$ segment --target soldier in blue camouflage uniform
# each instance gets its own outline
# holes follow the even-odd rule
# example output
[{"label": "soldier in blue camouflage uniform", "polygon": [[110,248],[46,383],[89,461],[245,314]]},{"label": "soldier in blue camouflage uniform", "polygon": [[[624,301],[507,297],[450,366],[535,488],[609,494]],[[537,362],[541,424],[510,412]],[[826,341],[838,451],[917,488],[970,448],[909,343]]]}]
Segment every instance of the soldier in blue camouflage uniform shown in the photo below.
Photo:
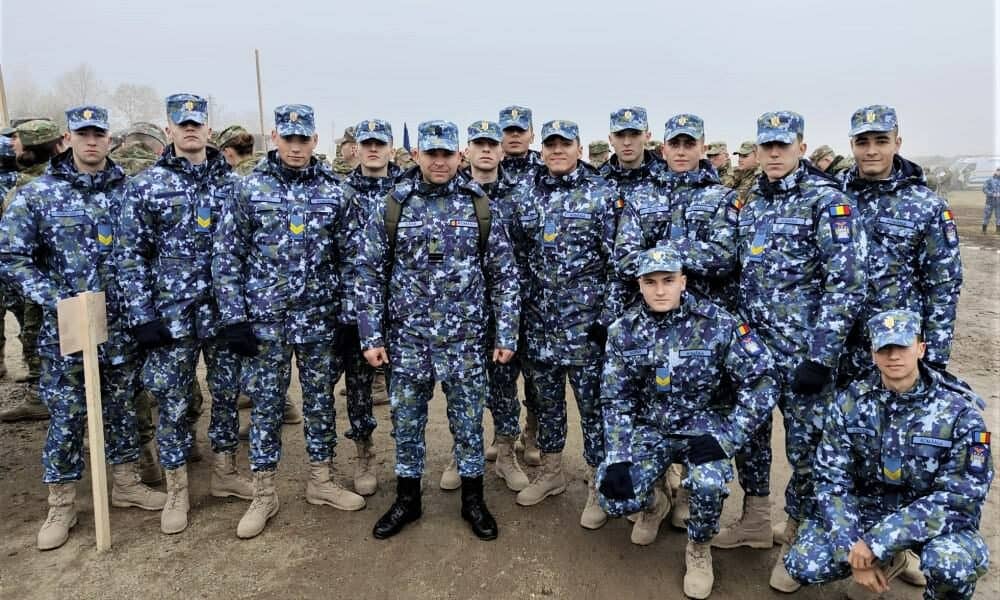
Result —
[{"label": "soldier in blue camouflage uniform", "polygon": [[[892,309],[907,309],[923,316],[921,330],[927,347],[925,363],[942,370],[946,368],[950,355],[960,290],[963,278],[957,226],[946,201],[928,188],[921,168],[898,154],[902,141],[899,135],[897,114],[893,108],[885,105],[871,105],[859,109],[852,114],[850,135],[855,164],[845,175],[844,189],[857,201],[859,217],[868,234],[868,292],[863,312],[848,338],[845,353],[841,360],[839,380],[845,385],[871,371],[871,343],[863,324],[879,312]],[[919,571],[919,559],[912,554],[900,579],[918,586],[927,584]]]},{"label": "soldier in blue camouflage uniform", "polygon": [[[822,416],[832,399],[833,375],[847,335],[862,305],[866,291],[867,237],[864,228],[857,223],[855,202],[839,190],[839,183],[802,161],[804,119],[790,110],[764,113],[757,121],[758,158],[764,173],[738,216],[737,252],[741,274],[738,303],[741,313],[773,355],[782,379],[778,404],[784,418],[787,456],[793,472],[785,494],[785,510],[789,518],[784,528],[786,540],[792,540],[799,521],[811,513],[815,501],[810,477],[812,460],[819,439]],[[772,573],[770,586],[789,593],[799,585],[787,575],[779,558]],[[745,449],[750,458],[763,453],[758,449],[770,445],[769,420]],[[762,480],[770,471],[770,465],[758,460],[753,469]]]},{"label": "soldier in blue camouflage uniform", "polygon": [[167,480],[168,501],[161,515],[161,532],[177,534],[186,528],[189,503],[186,467],[193,438],[192,423],[188,414],[199,353],[204,354],[213,401],[209,433],[214,456],[210,492],[215,496],[253,497],[250,482],[236,472],[236,452],[238,444],[237,400],[242,359],[217,337],[219,326],[218,310],[212,291],[212,236],[222,215],[223,203],[235,178],[219,152],[206,146],[210,134],[206,99],[182,92],[165,99],[170,143],[155,164],[127,183],[119,224],[119,235],[115,249],[121,283],[127,299],[129,324],[140,347],[148,351],[142,375],[143,386],[159,401],[157,444]]},{"label": "soldier in blue camouflage uniform", "polygon": [[613,276],[611,262],[615,230],[614,207],[616,196],[613,187],[578,159],[582,153],[577,125],[571,121],[557,120],[546,123],[542,128],[543,158],[547,166],[521,185],[513,198],[514,212],[510,229],[522,281],[523,321],[526,343],[523,367],[537,394],[534,411],[538,419],[538,444],[542,454],[541,468],[530,485],[518,493],[517,502],[528,507],[565,490],[566,481],[561,464],[567,429],[565,383],[568,376],[579,408],[584,441],[584,457],[589,468],[589,493],[580,524],[593,530],[602,526],[607,518],[596,501],[593,472],[604,456],[603,429],[598,406],[601,362],[608,326],[620,312],[609,284]]},{"label": "soldier in blue camouflage uniform", "polygon": [[383,206],[385,197],[403,172],[391,161],[393,137],[391,123],[381,119],[368,119],[359,123],[355,128],[360,164],[344,178],[341,184],[345,201],[351,209],[351,221],[346,241],[346,260],[342,261],[342,277],[345,293],[342,299],[340,312],[341,332],[338,336],[338,352],[344,368],[348,416],[351,427],[344,436],[354,441],[358,453],[354,481],[355,491],[363,496],[373,495],[377,488],[377,480],[374,470],[374,449],[372,443],[372,433],[378,424],[373,414],[374,395],[373,388],[381,377],[384,391],[384,377],[369,365],[361,352],[358,334],[354,291],[356,279],[355,260],[362,242],[363,230],[373,213]]},{"label": "soldier in blue camouflage uniform", "polygon": [[[521,371],[519,354],[506,364],[487,360],[489,387],[487,404],[493,419],[494,437],[485,454],[487,461],[495,461],[495,471],[511,491],[520,491],[530,482],[518,463],[515,451],[516,440],[520,434],[520,404],[517,391],[517,379]],[[503,135],[498,123],[484,120],[471,123],[467,129],[468,143],[465,154],[470,164],[469,171],[463,171],[461,175],[475,181],[490,198],[491,214],[502,222],[508,235],[513,209],[513,199],[516,183],[500,166],[503,155],[501,146]],[[442,476],[441,485],[442,489],[458,489],[460,481],[456,463],[452,461]],[[491,312],[486,349],[488,353],[495,345],[495,329],[496,315]]]},{"label": "soldier in blue camouflage uniform", "polygon": [[[735,214],[727,197],[729,190],[720,185],[717,175],[707,160],[701,158],[704,152],[704,121],[694,114],[678,114],[666,121],[663,151],[665,163],[651,173],[647,183],[625,198],[625,210],[619,223],[615,246],[615,262],[618,276],[614,282],[626,304],[636,302],[638,297],[635,268],[636,260],[644,250],[659,246],[669,246],[678,250],[683,258],[690,292],[731,309],[734,295],[725,293],[735,261]],[[688,491],[679,486],[680,464],[675,464],[671,470],[674,497],[672,521],[677,528],[684,528],[688,512]],[[732,388],[731,382],[725,382],[725,387]]]},{"label": "soldier in blue camouflage uniform", "polygon": [[[5,197],[9,191],[16,183],[18,176],[16,164],[16,157],[11,138],[6,135],[0,135],[0,198]],[[4,318],[7,306],[4,285],[0,282],[0,378],[6,376],[7,370],[4,360],[4,350],[6,340]]]},{"label": "soldier in blue camouflage uniform", "polygon": [[483,499],[484,469],[482,417],[487,391],[485,346],[490,308],[496,317],[496,337],[492,360],[508,363],[517,347],[519,294],[517,272],[501,219],[490,218],[488,235],[482,234],[481,209],[488,198],[478,184],[457,175],[460,162],[457,125],[444,121],[430,121],[419,124],[417,161],[420,177],[400,180],[386,199],[385,209],[376,211],[367,225],[358,265],[357,295],[359,332],[365,357],[373,367],[390,365],[389,390],[396,447],[397,498],[390,509],[377,522],[372,532],[377,539],[387,539],[421,516],[420,479],[424,470],[426,413],[436,380],[442,382],[462,490],[462,516],[480,539],[496,539],[499,530]]},{"label": "soldier in blue camouflage uniform", "polygon": [[637,300],[635,262],[644,250],[658,246],[673,246],[682,255],[690,291],[725,307],[732,307],[734,301],[723,293],[727,279],[734,269],[736,213],[732,210],[728,198],[729,190],[722,186],[710,164],[701,157],[704,144],[704,124],[700,117],[690,114],[672,116],[666,123],[664,148],[666,163],[655,170],[648,183],[625,197],[625,208],[619,226],[615,244],[615,262],[619,278],[628,284],[627,303]]},{"label": "soldier in blue camouflage uniform", "polygon": [[904,569],[908,550],[919,552],[926,580],[924,599],[972,599],[977,579],[987,572],[990,551],[979,531],[982,510],[994,473],[989,437],[980,410],[985,404],[962,381],[921,361],[927,348],[920,335],[925,316],[908,310],[891,310],[874,315],[867,324],[877,371],[841,391],[827,413],[813,471],[819,509],[800,526],[794,545],[784,561],[789,573],[804,585],[822,583],[853,576],[850,598],[874,597],[888,590],[888,582]]},{"label": "soldier in blue camouflage uniform", "polygon": [[[633,266],[641,287],[643,300],[628,310],[609,330],[601,393],[607,455],[598,472],[601,505],[612,517],[642,511],[632,531],[632,542],[646,546],[655,540],[657,528],[671,506],[668,498],[656,484],[671,463],[684,463],[688,470],[682,486],[691,493],[691,515],[686,524],[688,538],[684,592],[690,598],[708,598],[714,579],[709,541],[717,533],[723,500],[728,496],[727,482],[733,478],[730,459],[769,415],[778,395],[770,353],[750,329],[712,302],[686,293],[681,252],[670,246],[640,252]],[[717,394],[730,392],[718,383],[727,378],[737,383],[734,408],[726,414],[715,409]]]},{"label": "soldier in blue camouflage uniform", "polygon": [[1000,234],[1000,167],[998,167],[991,178],[984,183],[983,190],[985,197],[985,201],[984,214],[982,226],[982,233],[986,233],[989,220],[992,212],[995,222],[995,229],[996,233]]},{"label": "soldier in blue camouflage uniform", "polygon": [[932,192],[925,184],[922,168],[897,154],[901,141],[896,113],[892,106],[874,105],[858,109],[851,118],[851,144],[857,164],[846,174],[844,188],[857,202],[860,221],[868,232],[868,293],[863,314],[848,340],[848,355],[842,363],[841,375],[855,380],[872,368],[870,353],[871,344],[861,325],[875,314],[890,309],[907,309],[923,316],[922,330],[927,349],[926,362],[944,369],[948,365],[959,296],[963,276],[956,223],[946,201]]},{"label": "soldier in blue camouflage uniform", "polygon": [[[501,162],[501,167],[507,179],[516,185],[533,177],[539,169],[544,170],[544,165],[538,152],[529,148],[534,139],[533,119],[531,109],[523,106],[512,105],[499,110],[498,123],[503,134],[501,145],[504,156]],[[529,378],[524,373],[524,403],[526,414],[526,421],[522,436],[516,444],[519,449],[523,449],[524,462],[528,465],[537,466],[541,465],[541,455],[537,443],[538,423],[534,408],[536,395],[535,389]]]},{"label": "soldier in blue camouflage uniform", "polygon": [[251,174],[236,185],[226,205],[223,221],[216,234],[212,273],[224,333],[233,347],[247,356],[246,392],[251,399],[250,463],[254,478],[253,501],[236,529],[240,538],[256,537],[279,508],[274,479],[281,456],[281,430],[284,403],[291,376],[291,361],[294,354],[302,388],[305,443],[310,475],[306,490],[306,502],[352,511],[366,506],[363,497],[341,487],[332,478],[336,441],[333,385],[340,376],[340,362],[334,350],[342,299],[347,292],[342,275],[351,210],[330,167],[313,156],[317,141],[313,108],[298,103],[276,107],[272,140],[277,149],[268,153]]},{"label": "soldier in blue camouflage uniform", "polygon": [[6,136],[0,136],[0,197],[5,197],[10,189],[15,185],[18,175],[16,164],[16,157],[12,140]]},{"label": "soldier in blue camouflage uniform", "polygon": [[[620,219],[624,208],[630,201],[639,199],[651,194],[656,180],[665,169],[663,159],[644,147],[651,137],[648,125],[646,110],[642,107],[634,106],[619,109],[611,113],[609,141],[614,149],[614,153],[611,158],[598,167],[601,176],[614,185],[618,196],[615,205],[616,224]],[[634,278],[628,282],[634,284]]]},{"label": "soldier in blue camouflage uniform", "polygon": [[62,546],[77,521],[75,505],[76,482],[81,479],[84,466],[82,446],[86,423],[86,406],[82,359],[78,355],[63,357],[59,349],[56,302],[86,291],[104,291],[107,310],[108,341],[98,347],[106,456],[113,477],[112,505],[157,510],[164,506],[165,495],[140,484],[137,466],[139,452],[132,398],[136,389],[138,364],[137,349],[124,324],[124,302],[112,256],[115,217],[121,208],[125,172],[107,158],[110,142],[107,109],[91,105],[68,109],[69,149],[53,158],[44,175],[20,189],[3,218],[0,236],[0,268],[6,281],[16,285],[26,299],[43,307],[43,321],[38,348],[43,362],[39,393],[51,416],[42,458],[44,483],[49,487],[49,515],[38,534],[37,545],[42,551]]}]

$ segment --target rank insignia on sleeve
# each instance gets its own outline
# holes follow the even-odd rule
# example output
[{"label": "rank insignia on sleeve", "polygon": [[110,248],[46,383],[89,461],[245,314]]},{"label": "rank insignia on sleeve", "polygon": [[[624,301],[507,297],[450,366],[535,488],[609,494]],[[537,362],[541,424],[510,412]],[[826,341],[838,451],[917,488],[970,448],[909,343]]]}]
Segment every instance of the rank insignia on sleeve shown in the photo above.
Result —
[{"label": "rank insignia on sleeve", "polygon": [[987,461],[989,454],[989,448],[984,444],[975,443],[970,445],[968,452],[968,461],[967,470],[972,473],[984,473],[987,469]]}]

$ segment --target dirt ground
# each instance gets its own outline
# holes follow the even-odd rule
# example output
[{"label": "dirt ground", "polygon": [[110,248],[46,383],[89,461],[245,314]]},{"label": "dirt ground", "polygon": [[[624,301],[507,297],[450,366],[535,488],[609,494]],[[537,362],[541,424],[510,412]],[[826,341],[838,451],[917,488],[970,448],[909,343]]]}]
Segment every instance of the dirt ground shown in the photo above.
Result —
[{"label": "dirt ground", "polygon": [[[630,523],[612,519],[601,531],[584,531],[577,522],[586,497],[580,435],[574,408],[565,460],[572,482],[565,493],[531,508],[521,508],[492,471],[487,478],[488,502],[501,527],[500,539],[491,543],[477,541],[460,518],[458,492],[443,492],[436,486],[451,449],[442,396],[435,395],[427,435],[429,450],[423,518],[391,541],[372,539],[371,527],[393,499],[393,455],[387,406],[376,407],[379,489],[363,511],[349,513],[308,505],[303,497],[307,472],[300,426],[284,427],[285,452],[277,480],[282,509],[260,537],[247,541],[236,539],[235,528],[248,503],[208,496],[208,462],[192,465],[190,526],[184,533],[170,537],[159,533],[159,514],[135,509],[111,509],[113,548],[103,556],[96,553],[88,473],[80,487],[80,521],[63,547],[43,554],[35,548],[35,535],[46,514],[46,489],[41,483],[40,455],[47,424],[0,424],[0,598],[274,598],[637,598],[682,598],[684,535],[665,524],[655,544],[642,548],[629,543]],[[961,227],[965,280],[951,366],[988,401],[986,421],[991,431],[1000,431],[1000,234],[980,235],[981,193],[953,193],[951,201]],[[745,549],[714,551],[715,586],[712,598],[749,600],[782,597],[766,585],[778,549],[766,551]],[[779,419],[774,433],[773,516],[781,519],[783,487],[788,478]],[[14,320],[8,316],[7,364],[12,374],[0,384],[0,409],[12,405],[10,378],[22,372]],[[983,530],[995,559],[1000,556],[998,486],[994,486],[983,516]],[[1000,570],[994,565],[979,584],[976,599],[1000,598]],[[341,437],[336,466],[346,484],[352,471],[353,443]],[[844,583],[799,591],[796,597],[811,599],[842,598]],[[916,600],[920,590],[897,582],[886,598]],[[723,516],[723,524],[735,519],[742,496],[735,484]],[[198,442],[207,455],[207,415],[199,423]],[[338,432],[347,428],[343,399],[337,396]],[[293,382],[292,395],[299,402],[300,388]],[[245,447],[240,456],[241,468],[246,469]]]}]

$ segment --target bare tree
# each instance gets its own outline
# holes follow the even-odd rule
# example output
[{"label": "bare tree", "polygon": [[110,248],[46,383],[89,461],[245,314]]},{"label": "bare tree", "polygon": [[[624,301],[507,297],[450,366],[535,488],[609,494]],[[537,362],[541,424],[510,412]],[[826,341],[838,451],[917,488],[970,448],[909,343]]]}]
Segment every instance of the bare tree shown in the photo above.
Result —
[{"label": "bare tree", "polygon": [[104,88],[97,78],[96,73],[88,63],[82,63],[73,69],[63,74],[56,82],[56,95],[64,100],[68,106],[74,106],[92,102],[98,102],[104,94]]},{"label": "bare tree", "polygon": [[122,83],[115,90],[111,98],[111,102],[117,114],[112,116],[127,125],[140,121],[155,121],[163,109],[163,102],[156,90],[150,86],[138,84]]}]

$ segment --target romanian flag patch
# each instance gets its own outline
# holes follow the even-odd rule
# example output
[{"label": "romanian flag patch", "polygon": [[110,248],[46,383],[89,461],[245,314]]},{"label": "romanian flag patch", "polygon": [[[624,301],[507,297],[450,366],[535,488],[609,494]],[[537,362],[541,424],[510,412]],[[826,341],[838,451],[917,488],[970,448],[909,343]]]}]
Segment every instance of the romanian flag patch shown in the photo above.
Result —
[{"label": "romanian flag patch", "polygon": [[829,208],[830,215],[834,217],[846,217],[851,215],[851,208],[849,205],[841,204]]},{"label": "romanian flag patch", "polygon": [[991,435],[990,432],[985,432],[982,431],[978,432],[973,432],[973,443],[982,444],[986,445],[990,444]]}]

